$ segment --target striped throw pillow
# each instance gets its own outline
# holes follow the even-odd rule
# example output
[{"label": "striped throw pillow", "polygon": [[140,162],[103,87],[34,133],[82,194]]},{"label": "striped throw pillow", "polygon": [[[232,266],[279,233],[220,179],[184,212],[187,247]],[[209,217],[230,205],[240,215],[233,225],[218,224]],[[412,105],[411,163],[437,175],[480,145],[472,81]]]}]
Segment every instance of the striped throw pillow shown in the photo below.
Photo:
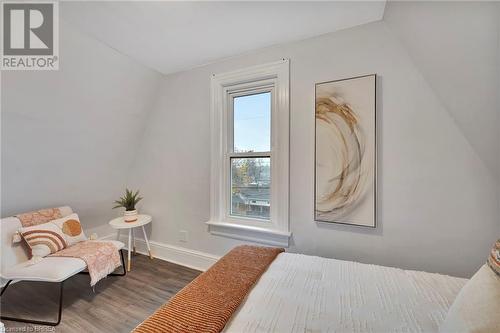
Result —
[{"label": "striped throw pillow", "polygon": [[500,276],[500,239],[498,239],[494,245],[492,249],[488,258],[487,262],[490,267],[496,274]]},{"label": "striped throw pillow", "polygon": [[43,257],[61,250],[67,247],[67,243],[63,234],[62,233],[60,228],[55,224],[51,222],[47,222],[39,225],[19,229],[20,235],[27,244],[30,251],[30,257]]}]

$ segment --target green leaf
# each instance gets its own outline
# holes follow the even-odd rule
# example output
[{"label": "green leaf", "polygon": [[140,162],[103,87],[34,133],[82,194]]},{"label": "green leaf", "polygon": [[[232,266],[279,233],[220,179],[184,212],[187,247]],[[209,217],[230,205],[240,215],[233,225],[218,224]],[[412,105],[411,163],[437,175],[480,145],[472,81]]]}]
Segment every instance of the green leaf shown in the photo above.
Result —
[{"label": "green leaf", "polygon": [[139,196],[139,190],[133,191],[132,191],[127,188],[125,190],[125,195],[118,200],[113,201],[117,205],[112,209],[116,208],[123,207],[127,210],[134,210],[136,205],[139,201],[143,199],[143,198]]}]

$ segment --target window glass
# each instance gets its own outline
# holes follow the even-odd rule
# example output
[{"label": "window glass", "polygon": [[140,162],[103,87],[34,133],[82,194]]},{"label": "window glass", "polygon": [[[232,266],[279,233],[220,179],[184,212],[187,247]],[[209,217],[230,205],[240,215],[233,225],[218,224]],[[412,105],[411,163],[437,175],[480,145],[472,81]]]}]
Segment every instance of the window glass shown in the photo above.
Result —
[{"label": "window glass", "polygon": [[233,100],[233,150],[235,153],[244,152],[265,152],[270,151],[271,106],[271,92],[266,92],[251,95],[235,97]]},{"label": "window glass", "polygon": [[270,219],[270,187],[271,183],[270,170],[270,157],[260,157],[258,158],[231,158],[231,215],[236,216],[250,217],[264,219]]}]

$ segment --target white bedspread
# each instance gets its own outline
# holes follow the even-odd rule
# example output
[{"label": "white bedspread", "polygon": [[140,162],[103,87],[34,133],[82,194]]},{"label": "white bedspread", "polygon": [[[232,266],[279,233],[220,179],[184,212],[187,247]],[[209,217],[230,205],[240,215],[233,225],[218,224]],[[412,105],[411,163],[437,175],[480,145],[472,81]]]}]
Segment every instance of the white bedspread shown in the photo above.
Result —
[{"label": "white bedspread", "polygon": [[259,280],[225,328],[225,332],[243,333],[248,332],[333,332],[345,333],[350,332],[378,332],[382,333],[397,332],[438,332],[439,325],[443,322],[448,309],[458,293],[467,280],[443,275],[385,267],[297,254],[284,253],[279,255]]}]

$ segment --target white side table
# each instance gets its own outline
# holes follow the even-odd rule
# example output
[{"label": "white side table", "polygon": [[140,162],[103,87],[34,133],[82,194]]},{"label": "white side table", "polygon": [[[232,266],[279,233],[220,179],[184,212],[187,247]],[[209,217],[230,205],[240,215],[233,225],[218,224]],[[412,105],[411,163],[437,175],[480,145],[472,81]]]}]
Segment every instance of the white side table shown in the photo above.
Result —
[{"label": "white side table", "polygon": [[127,270],[130,271],[131,269],[131,253],[132,247],[135,254],[135,237],[133,229],[137,227],[141,227],[143,232],[144,237],[147,247],[150,259],[154,259],[151,253],[150,246],[146,233],[144,226],[148,224],[152,221],[152,217],[148,215],[139,214],[136,222],[125,222],[123,217],[119,217],[112,220],[109,223],[112,228],[117,229],[117,238],[119,241],[120,233],[122,229],[129,229],[128,238],[128,257]]}]

